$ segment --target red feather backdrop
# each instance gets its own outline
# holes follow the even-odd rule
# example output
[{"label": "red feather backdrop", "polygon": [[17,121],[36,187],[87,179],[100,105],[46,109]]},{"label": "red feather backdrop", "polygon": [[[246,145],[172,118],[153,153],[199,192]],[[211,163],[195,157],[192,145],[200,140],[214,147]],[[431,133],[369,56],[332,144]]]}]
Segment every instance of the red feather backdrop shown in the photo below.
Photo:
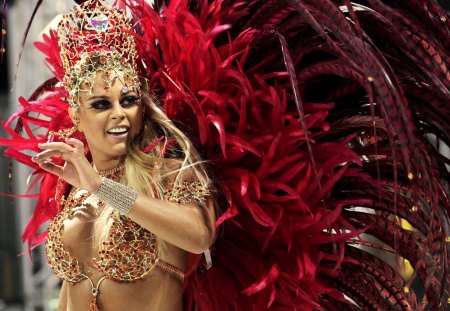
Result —
[{"label": "red feather backdrop", "polygon": [[[439,144],[450,145],[450,75],[448,69],[450,58],[449,16],[433,0],[422,1],[274,0],[235,1],[226,0],[175,0],[155,3],[153,8],[141,1],[117,3],[132,10],[134,17],[137,45],[142,61],[140,70],[169,116],[190,135],[207,160],[211,160],[211,167],[220,189],[222,213],[216,222],[220,233],[211,251],[213,266],[207,270],[201,265],[194,266],[186,283],[186,309],[211,310],[423,310],[446,310],[449,293],[448,255],[449,217],[448,158],[439,152]],[[20,100],[23,108],[4,125],[13,138],[0,140],[0,144],[9,146],[6,154],[30,166],[34,165],[22,150],[36,150],[37,143],[47,140],[48,131],[70,127],[64,90],[54,83],[62,77],[56,34],[52,31],[37,47],[45,54],[56,79],[45,84],[30,101]],[[36,178],[42,178],[39,204],[23,238],[33,245],[45,237],[35,237],[36,229],[58,211],[54,191],[57,180],[36,168]],[[411,281],[403,278],[399,261],[389,259],[392,254],[409,262],[415,273]],[[44,128],[47,134],[35,135],[31,130],[36,127]]]}]

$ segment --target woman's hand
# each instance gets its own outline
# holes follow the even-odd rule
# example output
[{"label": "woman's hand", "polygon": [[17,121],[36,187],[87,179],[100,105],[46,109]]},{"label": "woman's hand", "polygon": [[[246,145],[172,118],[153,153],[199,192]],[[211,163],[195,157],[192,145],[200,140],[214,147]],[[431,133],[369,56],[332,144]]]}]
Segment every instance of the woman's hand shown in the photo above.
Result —
[{"label": "woman's hand", "polygon": [[[98,189],[101,184],[101,178],[91,165],[84,155],[84,146],[81,141],[73,138],[66,139],[66,142],[55,142],[39,144],[39,148],[44,150],[32,158],[34,162],[38,163],[41,168],[61,178],[73,186],[94,193]],[[52,158],[60,158],[65,161],[64,165],[60,166],[52,162]]]}]

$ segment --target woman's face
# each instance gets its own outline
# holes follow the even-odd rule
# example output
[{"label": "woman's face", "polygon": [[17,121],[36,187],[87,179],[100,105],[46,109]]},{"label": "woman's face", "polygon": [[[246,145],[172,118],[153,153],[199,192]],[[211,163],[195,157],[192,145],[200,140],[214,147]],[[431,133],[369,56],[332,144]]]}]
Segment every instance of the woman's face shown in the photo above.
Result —
[{"label": "woman's face", "polygon": [[143,113],[139,95],[135,89],[125,87],[123,83],[122,74],[118,74],[109,88],[107,83],[104,78],[103,72],[98,72],[92,82],[92,94],[87,91],[82,91],[80,98],[80,109],[78,110],[79,124],[79,129],[84,133],[92,156],[94,161],[106,162],[117,159],[121,156],[125,155],[127,151],[127,142],[134,138],[141,130]]}]

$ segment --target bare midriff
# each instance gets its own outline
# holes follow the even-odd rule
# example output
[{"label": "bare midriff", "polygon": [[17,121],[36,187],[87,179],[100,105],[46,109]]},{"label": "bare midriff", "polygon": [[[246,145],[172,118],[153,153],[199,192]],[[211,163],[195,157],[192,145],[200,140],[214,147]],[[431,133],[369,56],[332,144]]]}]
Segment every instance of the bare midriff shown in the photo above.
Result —
[{"label": "bare midriff", "polygon": [[[168,274],[155,268],[148,277],[132,282],[124,283],[120,283],[107,279],[101,282],[97,299],[98,308],[102,311],[128,311],[137,310],[160,311],[182,311],[182,283]],[[67,306],[66,311],[84,311],[89,310],[92,294],[92,287],[89,280],[84,280],[72,285],[67,286]],[[89,276],[95,284],[103,277],[100,273]]]}]

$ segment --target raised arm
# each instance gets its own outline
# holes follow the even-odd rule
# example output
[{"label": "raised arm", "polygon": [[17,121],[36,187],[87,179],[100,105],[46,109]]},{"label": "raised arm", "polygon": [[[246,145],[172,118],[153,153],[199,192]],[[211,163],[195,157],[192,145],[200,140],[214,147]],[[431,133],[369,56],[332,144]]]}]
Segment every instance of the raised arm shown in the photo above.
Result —
[{"label": "raised arm", "polygon": [[[187,204],[181,204],[154,198],[137,192],[127,216],[162,239],[180,248],[193,253],[200,253],[209,248],[214,239],[215,233],[214,225],[215,217],[215,211],[212,198],[207,198],[205,203],[201,204],[195,201]],[[94,169],[84,155],[84,146],[81,141],[74,139],[68,139],[66,143],[60,142],[41,144],[40,148],[44,150],[33,158],[35,162],[39,163],[40,167],[56,175],[77,188],[83,189],[95,194],[102,184],[102,179]],[[67,161],[63,166],[59,166],[50,160],[56,157]],[[112,188],[111,193],[121,196],[128,195]],[[112,207],[118,203],[113,200],[111,202]]]}]

